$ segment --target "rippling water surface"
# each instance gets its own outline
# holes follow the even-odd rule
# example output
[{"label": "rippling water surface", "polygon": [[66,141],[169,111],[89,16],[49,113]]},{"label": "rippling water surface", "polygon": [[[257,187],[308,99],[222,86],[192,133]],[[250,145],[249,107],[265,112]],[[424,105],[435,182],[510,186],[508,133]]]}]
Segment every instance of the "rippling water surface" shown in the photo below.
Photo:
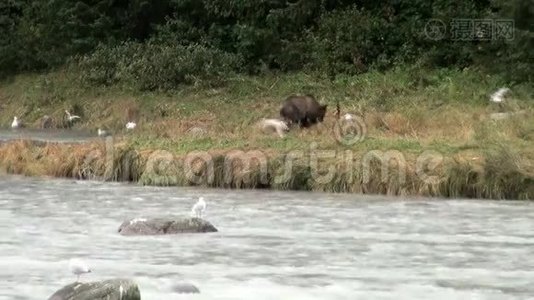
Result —
[{"label": "rippling water surface", "polygon": [[42,129],[28,128],[10,129],[0,128],[0,143],[20,139],[44,142],[67,143],[72,143],[85,142],[99,138],[96,131],[93,132],[85,130],[71,129],[66,130],[64,129]]},{"label": "rippling water surface", "polygon": [[[0,299],[45,299],[61,287],[76,280],[68,271],[68,258],[82,256],[90,265],[94,272],[82,277],[82,282],[129,276],[139,283],[142,299],[251,299],[320,299],[324,300],[389,299],[532,299],[534,295],[534,209],[533,203],[459,200],[398,199],[352,195],[258,191],[240,191],[142,187],[124,184],[0,177]],[[220,229],[219,233],[147,237],[123,237],[116,232],[120,223],[130,217],[186,216],[198,195],[204,195],[208,202],[206,218]],[[202,292],[196,295],[180,295],[173,292],[173,285],[183,282],[194,283]]]}]

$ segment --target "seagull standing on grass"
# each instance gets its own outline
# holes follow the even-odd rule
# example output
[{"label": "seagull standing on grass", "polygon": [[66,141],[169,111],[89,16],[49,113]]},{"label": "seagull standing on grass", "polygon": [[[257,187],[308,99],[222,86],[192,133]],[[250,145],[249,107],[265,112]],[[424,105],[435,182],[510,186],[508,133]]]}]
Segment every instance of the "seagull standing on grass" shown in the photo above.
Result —
[{"label": "seagull standing on grass", "polygon": [[266,131],[267,130],[275,131],[279,136],[281,138],[283,138],[285,132],[289,131],[289,127],[288,126],[284,121],[276,119],[267,119],[263,118],[260,122],[260,126],[262,130]]},{"label": "seagull standing on grass", "polygon": [[107,136],[110,134],[105,130],[103,130],[99,128],[98,131],[98,136],[102,137]]},{"label": "seagull standing on grass", "polygon": [[19,119],[15,116],[11,125],[11,128],[19,128],[21,124],[20,123]]},{"label": "seagull standing on grass", "polygon": [[82,119],[79,116],[75,115],[71,115],[69,111],[67,110],[65,110],[65,112],[67,116],[67,118],[69,122],[73,122],[78,119]]},{"label": "seagull standing on grass", "polygon": [[78,259],[71,259],[69,263],[69,266],[72,273],[77,276],[77,278],[76,282],[78,282],[81,274],[90,273],[91,271],[89,268],[86,263]]},{"label": "seagull standing on grass", "polygon": [[203,214],[206,208],[206,202],[205,202],[203,197],[199,197],[198,202],[192,207],[191,214],[192,217],[201,218],[202,218],[202,214]]},{"label": "seagull standing on grass", "polygon": [[355,118],[352,114],[348,113],[344,114],[346,115],[343,115],[343,120],[347,121],[351,121],[355,119]]},{"label": "seagull standing on grass", "polygon": [[132,130],[135,129],[136,125],[136,123],[132,122],[128,122],[126,125],[126,129],[128,130]]},{"label": "seagull standing on grass", "polygon": [[501,88],[494,93],[490,96],[490,101],[496,103],[502,103],[504,100],[504,95],[510,91],[510,89],[505,87],[503,88]]}]

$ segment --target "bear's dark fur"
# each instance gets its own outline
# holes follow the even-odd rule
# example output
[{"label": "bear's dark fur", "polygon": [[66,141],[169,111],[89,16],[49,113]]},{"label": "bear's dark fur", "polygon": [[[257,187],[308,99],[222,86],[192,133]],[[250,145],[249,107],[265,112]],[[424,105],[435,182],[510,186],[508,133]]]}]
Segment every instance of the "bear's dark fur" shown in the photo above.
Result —
[{"label": "bear's dark fur", "polygon": [[292,95],[285,100],[280,111],[281,117],[289,124],[298,124],[302,127],[308,127],[319,122],[322,122],[326,113],[327,105],[320,105],[312,95],[303,95],[305,96]]}]

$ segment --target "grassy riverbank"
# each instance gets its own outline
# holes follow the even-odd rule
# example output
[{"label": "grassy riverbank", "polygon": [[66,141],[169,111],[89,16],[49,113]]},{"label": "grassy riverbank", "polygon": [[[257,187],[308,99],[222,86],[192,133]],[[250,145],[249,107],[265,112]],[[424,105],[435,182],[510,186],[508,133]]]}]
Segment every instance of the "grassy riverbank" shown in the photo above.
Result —
[{"label": "grassy riverbank", "polygon": [[[511,86],[512,92],[503,105],[490,104],[488,95],[506,84],[503,79],[470,70],[426,70],[415,67],[405,67],[382,73],[372,72],[352,77],[340,77],[332,81],[310,74],[299,73],[256,77],[232,77],[224,87],[190,86],[171,92],[140,92],[127,86],[91,88],[82,86],[72,73],[60,71],[43,75],[20,75],[0,85],[0,123],[7,128],[15,114],[32,127],[38,127],[40,118],[47,113],[57,121],[64,117],[64,110],[69,109],[81,115],[83,120],[74,127],[95,130],[101,126],[117,133],[112,142],[102,140],[86,145],[39,145],[17,142],[0,146],[0,165],[9,172],[26,174],[139,181],[144,184],[173,185],[203,184],[216,187],[296,189],[343,192],[466,197],[530,199],[534,197],[534,123],[532,119],[533,88],[527,84]],[[330,106],[325,122],[308,130],[294,129],[283,139],[259,131],[254,125],[261,117],[277,117],[280,102],[291,93],[311,93]],[[339,100],[341,113],[350,112],[362,117],[352,128],[355,136],[336,130],[335,106]],[[492,112],[523,112],[505,120],[491,120]],[[139,125],[134,132],[126,133],[123,124],[134,118]],[[211,163],[213,176],[199,176],[207,174],[200,158]],[[246,157],[251,158],[249,168],[242,167]],[[229,153],[242,159],[231,162]]]}]

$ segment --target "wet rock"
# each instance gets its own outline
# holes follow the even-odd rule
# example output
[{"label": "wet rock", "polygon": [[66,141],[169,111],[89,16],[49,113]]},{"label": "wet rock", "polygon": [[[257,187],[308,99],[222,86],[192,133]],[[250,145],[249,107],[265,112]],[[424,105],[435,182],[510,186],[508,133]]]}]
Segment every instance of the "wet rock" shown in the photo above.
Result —
[{"label": "wet rock", "polygon": [[172,289],[173,289],[173,292],[181,294],[187,294],[200,293],[200,290],[195,286],[191,284],[187,283],[179,283],[175,285],[174,285]]},{"label": "wet rock", "polygon": [[122,235],[160,235],[167,234],[190,233],[196,233],[217,232],[218,230],[209,222],[199,218],[189,218],[176,220],[159,218],[154,219],[136,218],[137,219],[128,220],[122,223],[117,231]]},{"label": "wet rock", "polygon": [[48,300],[140,300],[141,298],[139,289],[136,283],[127,279],[114,279],[97,282],[88,282],[90,283],[77,282],[67,285],[53,294]]}]

